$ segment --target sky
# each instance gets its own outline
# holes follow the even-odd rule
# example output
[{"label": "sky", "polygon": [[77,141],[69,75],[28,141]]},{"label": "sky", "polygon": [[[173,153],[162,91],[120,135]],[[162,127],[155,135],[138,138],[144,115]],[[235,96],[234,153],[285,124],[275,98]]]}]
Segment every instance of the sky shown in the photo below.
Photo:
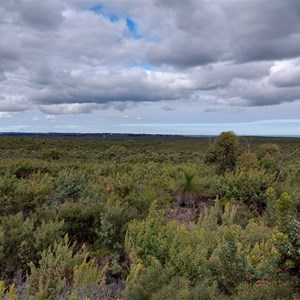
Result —
[{"label": "sky", "polygon": [[230,129],[240,135],[300,135],[300,0],[105,0],[101,1],[85,0],[0,0],[0,132],[79,132],[144,133],[214,135]]}]

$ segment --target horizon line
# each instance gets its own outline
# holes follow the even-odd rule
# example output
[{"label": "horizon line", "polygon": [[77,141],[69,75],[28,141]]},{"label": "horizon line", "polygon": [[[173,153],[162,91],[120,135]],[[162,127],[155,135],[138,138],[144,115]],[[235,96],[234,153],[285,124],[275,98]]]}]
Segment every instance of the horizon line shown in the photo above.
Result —
[{"label": "horizon line", "polygon": [[[165,133],[137,133],[129,132],[125,133],[117,132],[50,132],[52,131],[46,132],[24,132],[12,131],[8,132],[2,131],[1,133],[0,131],[0,136],[21,135],[66,135],[70,136],[74,135],[101,135],[105,138],[105,135],[124,135],[122,136],[131,135],[136,136],[140,135],[149,136],[172,136],[193,137],[216,137],[220,135],[220,134],[187,134]],[[267,137],[290,138],[300,138],[300,135],[292,135],[294,134],[288,135],[283,135],[261,134],[238,134],[234,133],[238,136],[247,137]],[[222,132],[226,132],[226,129],[225,131]]]}]

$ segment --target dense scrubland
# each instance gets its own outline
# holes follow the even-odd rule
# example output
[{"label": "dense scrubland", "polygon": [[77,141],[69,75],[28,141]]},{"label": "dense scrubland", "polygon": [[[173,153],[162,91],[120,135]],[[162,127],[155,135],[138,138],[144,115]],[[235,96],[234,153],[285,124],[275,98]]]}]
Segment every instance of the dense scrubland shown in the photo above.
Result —
[{"label": "dense scrubland", "polygon": [[132,137],[128,140],[110,140],[98,138],[64,138],[0,137],[0,144],[0,298],[5,299],[128,299],[133,300],[154,299],[248,299],[300,299],[300,220],[300,138],[261,138],[237,137],[233,132],[224,132],[217,138],[158,137],[145,139]]}]

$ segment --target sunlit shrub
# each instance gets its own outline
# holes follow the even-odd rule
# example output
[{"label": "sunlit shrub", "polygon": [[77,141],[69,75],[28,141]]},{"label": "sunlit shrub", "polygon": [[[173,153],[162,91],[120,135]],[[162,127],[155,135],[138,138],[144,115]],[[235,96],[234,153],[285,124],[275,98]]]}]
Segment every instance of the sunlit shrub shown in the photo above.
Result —
[{"label": "sunlit shrub", "polygon": [[125,242],[126,249],[130,255],[133,266],[131,272],[136,273],[136,268],[141,262],[145,267],[152,266],[153,258],[159,261],[162,266],[171,268],[174,275],[185,278],[193,285],[199,284],[205,279],[211,288],[216,282],[221,292],[233,295],[240,283],[247,282],[252,282],[273,276],[276,272],[276,268],[279,256],[272,242],[272,230],[264,232],[265,226],[251,222],[244,228],[236,223],[237,207],[227,204],[223,213],[218,204],[205,210],[202,214],[197,225],[191,224],[189,229],[174,222],[167,222],[164,218],[163,212],[153,205],[146,220],[138,222],[134,221],[129,225]]},{"label": "sunlit shrub", "polygon": [[29,295],[35,295],[39,299],[57,299],[65,293],[72,282],[74,273],[74,268],[80,265],[85,261],[87,253],[85,249],[75,254],[73,253],[74,249],[69,244],[67,237],[66,237],[63,243],[54,243],[53,247],[50,247],[42,253],[38,266],[30,262],[30,272],[31,274],[28,279],[26,288]]}]

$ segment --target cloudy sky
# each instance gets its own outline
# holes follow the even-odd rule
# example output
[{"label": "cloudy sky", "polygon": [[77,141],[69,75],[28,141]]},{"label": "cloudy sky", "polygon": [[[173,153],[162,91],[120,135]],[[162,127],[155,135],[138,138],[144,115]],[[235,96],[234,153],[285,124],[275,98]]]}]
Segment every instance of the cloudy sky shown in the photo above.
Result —
[{"label": "cloudy sky", "polygon": [[222,131],[233,130],[238,134],[275,135],[300,135],[300,0],[105,0],[101,1],[87,0],[0,0],[0,131],[50,132],[114,132],[192,134],[218,134]]}]

